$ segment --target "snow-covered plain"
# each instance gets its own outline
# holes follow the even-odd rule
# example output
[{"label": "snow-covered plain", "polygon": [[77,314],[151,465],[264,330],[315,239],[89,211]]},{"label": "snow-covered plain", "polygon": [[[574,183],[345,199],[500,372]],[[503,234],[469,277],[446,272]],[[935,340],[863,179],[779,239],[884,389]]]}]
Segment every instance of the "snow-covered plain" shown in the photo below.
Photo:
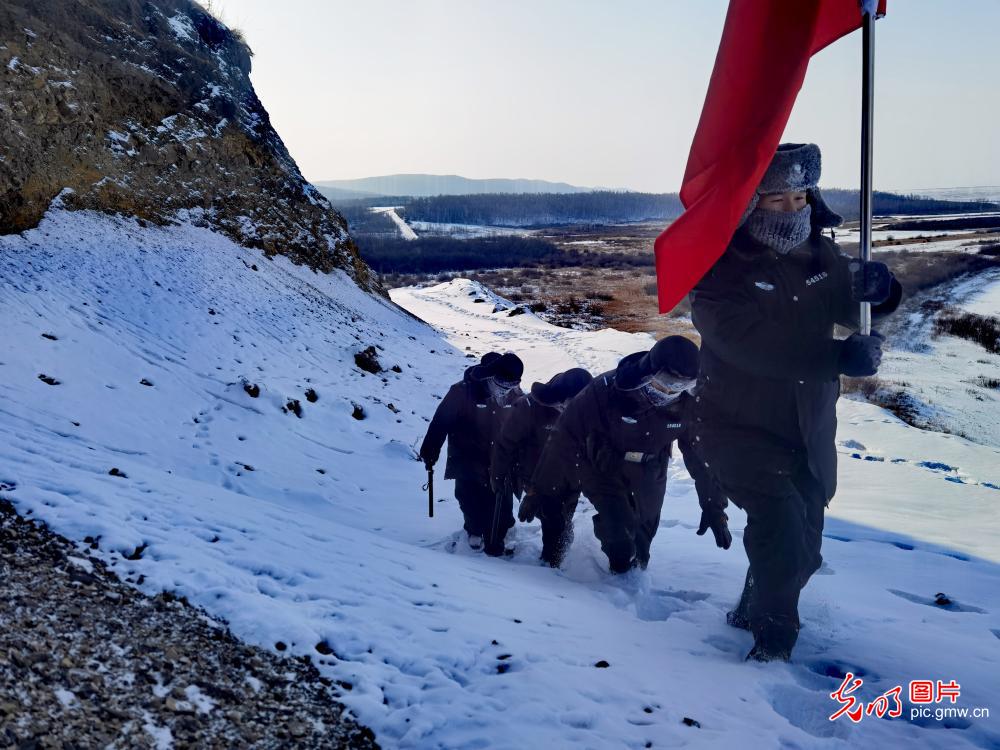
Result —
[{"label": "snow-covered plain", "polygon": [[[881,379],[905,384],[905,391],[915,398],[922,416],[931,424],[944,430],[966,436],[978,443],[1000,448],[1000,391],[993,384],[1000,375],[1000,354],[988,351],[980,344],[950,335],[940,335],[935,332],[934,319],[916,306],[910,304],[885,326],[893,347],[887,351],[880,373]],[[950,306],[986,316],[1000,316],[1000,271],[992,269],[956,284],[946,292],[933,295]]]},{"label": "snow-covered plain", "polygon": [[486,237],[517,236],[522,237],[531,236],[534,231],[508,227],[468,224],[462,224],[418,221],[410,221],[409,225],[415,230],[424,235],[451,237],[457,239],[464,239]]},{"label": "snow-covered plain", "polygon": [[[147,229],[120,217],[52,211],[37,229],[0,239],[0,494],[72,539],[98,538],[99,554],[146,591],[174,590],[229,622],[237,636],[288,653],[309,655],[386,748],[859,747],[997,747],[996,719],[909,720],[908,704],[901,719],[828,720],[843,670],[864,676],[864,701],[912,679],[955,679],[963,686],[959,707],[991,707],[1000,691],[999,514],[1000,465],[995,451],[944,435],[916,431],[869,404],[845,402],[841,410],[842,486],[828,523],[824,566],[802,597],[804,628],[792,665],[744,664],[751,637],[724,625],[724,614],[740,589],[746,560],[738,544],[726,553],[693,532],[699,516],[692,481],[675,464],[649,571],[614,579],[591,534],[588,506],[577,513],[575,542],[562,571],[538,566],[538,524],[517,526],[512,559],[488,559],[465,548],[450,483],[438,480],[436,518],[427,519],[422,466],[411,456],[440,397],[475,355],[492,348],[514,350],[527,362],[526,382],[575,364],[604,371],[624,353],[650,345],[649,337],[606,331],[587,333],[553,328],[527,313],[511,317],[505,303],[464,279],[423,290],[399,290],[393,298],[443,333],[356,289],[341,275],[324,276],[241,247],[192,225]],[[354,366],[353,353],[374,344],[387,373],[366,375]],[[738,541],[744,520],[734,508],[731,521]],[[953,605],[934,606],[935,593],[946,592]],[[286,409],[290,398],[301,402],[301,419]],[[261,387],[257,399],[247,394],[242,381]],[[948,463],[953,472],[923,462]]]}]

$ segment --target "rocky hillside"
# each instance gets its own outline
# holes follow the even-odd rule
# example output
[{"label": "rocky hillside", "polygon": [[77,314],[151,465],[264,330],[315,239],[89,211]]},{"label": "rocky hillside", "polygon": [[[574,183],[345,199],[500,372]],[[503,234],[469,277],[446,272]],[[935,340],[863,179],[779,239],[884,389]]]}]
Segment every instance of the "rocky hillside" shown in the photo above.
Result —
[{"label": "rocky hillside", "polygon": [[380,291],[358,255],[344,220],[304,178],[275,131],[249,80],[252,52],[241,38],[191,0],[3,0],[0,12],[0,235],[35,227],[55,197],[63,193],[62,206],[130,214],[159,225],[185,220],[223,233],[242,245],[290,257],[320,270],[344,269],[365,289]]}]

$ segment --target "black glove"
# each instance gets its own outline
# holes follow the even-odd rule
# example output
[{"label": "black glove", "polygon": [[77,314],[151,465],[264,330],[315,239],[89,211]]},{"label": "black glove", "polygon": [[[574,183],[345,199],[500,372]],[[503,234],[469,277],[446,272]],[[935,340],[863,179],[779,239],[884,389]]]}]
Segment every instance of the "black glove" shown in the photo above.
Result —
[{"label": "black glove", "polygon": [[593,434],[588,437],[586,446],[587,452],[587,457],[592,466],[599,471],[605,473],[615,472],[620,468],[617,454],[607,442],[596,434]]},{"label": "black glove", "polygon": [[881,362],[884,336],[873,330],[871,335],[864,335],[856,332],[843,342],[838,364],[839,372],[852,377],[872,376],[876,373]]},{"label": "black glove", "polygon": [[518,511],[518,519],[523,522],[529,523],[535,519],[543,517],[543,509],[540,496],[528,493],[520,503]]},{"label": "black glove", "polygon": [[703,509],[700,524],[696,533],[700,536],[705,534],[708,529],[711,527],[717,547],[724,549],[729,549],[732,542],[732,537],[728,527],[728,515],[723,511],[715,509]]},{"label": "black glove", "polygon": [[421,456],[421,459],[425,465],[425,466],[428,471],[432,471],[437,459],[436,458],[432,458]]},{"label": "black glove", "polygon": [[871,261],[862,263],[859,259],[850,263],[850,269],[852,273],[852,293],[855,302],[869,302],[875,304],[881,304],[889,298],[893,290],[893,282],[894,278],[887,265],[880,262]]}]

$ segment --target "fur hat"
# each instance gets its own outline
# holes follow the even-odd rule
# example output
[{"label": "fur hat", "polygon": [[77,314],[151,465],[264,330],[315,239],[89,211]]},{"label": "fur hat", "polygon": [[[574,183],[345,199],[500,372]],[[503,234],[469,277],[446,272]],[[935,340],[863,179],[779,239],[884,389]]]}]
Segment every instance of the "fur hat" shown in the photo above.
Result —
[{"label": "fur hat", "polygon": [[574,368],[553,376],[547,383],[535,382],[531,388],[531,394],[539,403],[550,406],[573,398],[591,382],[592,378],[589,372],[581,368]]},{"label": "fur hat", "polygon": [[684,378],[696,378],[699,370],[700,351],[693,342],[682,336],[670,336],[660,340],[649,352],[638,352],[627,356],[619,362],[616,372],[616,384],[622,390],[630,390],[640,387],[650,378],[662,371]]},{"label": "fur hat", "polygon": [[817,144],[802,144],[786,143],[779,146],[756,191],[760,196],[799,190],[804,191],[817,187],[821,174],[821,153]]},{"label": "fur hat", "polygon": [[524,369],[523,363],[518,356],[510,352],[502,354],[493,364],[487,366],[491,375],[500,381],[516,383],[520,381]]},{"label": "fur hat", "polygon": [[685,337],[676,335],[666,337],[658,342],[648,353],[649,362],[647,366],[651,375],[664,371],[679,377],[692,379],[697,377],[699,369],[700,353],[698,346]]},{"label": "fur hat", "polygon": [[500,359],[501,355],[498,352],[492,351],[483,355],[480,360],[479,364],[487,367],[493,364]]},{"label": "fur hat", "polygon": [[817,144],[806,144],[786,143],[779,145],[775,154],[740,221],[740,227],[752,211],[757,207],[760,196],[795,191],[804,191],[807,195],[807,200],[812,207],[811,222],[813,227],[823,228],[836,227],[843,223],[843,218],[831,210],[824,200],[818,186],[821,175],[821,153]]}]

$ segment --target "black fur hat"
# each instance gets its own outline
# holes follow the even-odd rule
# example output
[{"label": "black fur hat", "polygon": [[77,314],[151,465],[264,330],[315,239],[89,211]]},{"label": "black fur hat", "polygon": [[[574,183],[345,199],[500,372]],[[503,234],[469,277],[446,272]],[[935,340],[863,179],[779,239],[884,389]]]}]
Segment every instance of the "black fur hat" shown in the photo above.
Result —
[{"label": "black fur hat", "polygon": [[698,346],[684,336],[669,336],[661,340],[650,350],[648,367],[651,375],[664,371],[683,378],[696,378],[699,370],[700,352]]},{"label": "black fur hat", "polygon": [[517,383],[521,379],[524,368],[523,363],[519,357],[511,352],[503,353],[493,364],[487,366],[491,375],[495,377],[500,381]]},{"label": "black fur hat", "polygon": [[628,355],[619,362],[616,372],[616,386],[622,390],[630,390],[640,387],[651,377],[662,371],[667,372],[678,377],[694,379],[698,375],[700,354],[698,347],[690,340],[682,336],[670,336],[660,340],[649,352],[638,352]]},{"label": "black fur hat", "polygon": [[531,388],[531,395],[540,403],[546,405],[552,405],[566,401],[574,397],[591,382],[592,376],[583,368],[574,368],[553,376],[547,383],[535,382]]}]

